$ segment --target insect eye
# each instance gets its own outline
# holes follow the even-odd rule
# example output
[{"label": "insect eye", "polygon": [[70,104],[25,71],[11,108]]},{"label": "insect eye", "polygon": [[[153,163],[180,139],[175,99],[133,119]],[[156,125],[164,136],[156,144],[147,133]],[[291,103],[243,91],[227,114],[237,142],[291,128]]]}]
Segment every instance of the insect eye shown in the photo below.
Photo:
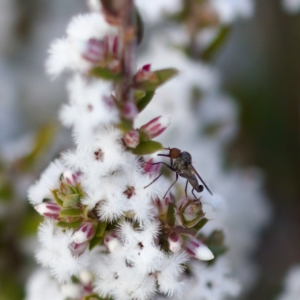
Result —
[{"label": "insect eye", "polygon": [[181,152],[179,149],[175,148],[171,148],[170,150],[170,154],[169,154],[172,159],[175,159],[179,157]]},{"label": "insect eye", "polygon": [[204,189],[203,185],[199,185],[199,189],[201,193]]}]

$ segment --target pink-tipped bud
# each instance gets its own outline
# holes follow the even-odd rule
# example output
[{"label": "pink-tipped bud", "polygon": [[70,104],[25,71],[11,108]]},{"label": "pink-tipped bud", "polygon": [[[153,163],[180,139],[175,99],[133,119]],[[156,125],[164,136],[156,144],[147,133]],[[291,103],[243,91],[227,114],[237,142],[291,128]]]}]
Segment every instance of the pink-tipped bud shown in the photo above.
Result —
[{"label": "pink-tipped bud", "polygon": [[73,242],[69,245],[69,249],[70,248],[73,255],[75,256],[79,256],[84,252],[88,245],[88,242],[85,242],[80,244]]},{"label": "pink-tipped bud", "polygon": [[169,249],[174,253],[178,253],[181,249],[182,244],[182,240],[181,236],[174,232],[173,232],[168,235],[168,237]]},{"label": "pink-tipped bud", "polygon": [[171,121],[170,117],[164,117],[160,116],[155,118],[146,124],[141,127],[140,130],[142,132],[150,139],[152,139],[164,132],[167,127],[169,126]]},{"label": "pink-tipped bud", "polygon": [[143,167],[143,168],[145,172],[145,173],[154,174],[158,173],[161,167],[161,164],[153,164],[153,158],[148,159],[150,160],[144,162]]},{"label": "pink-tipped bud", "polygon": [[123,113],[122,111],[123,116],[127,119],[132,120],[138,115],[138,110],[136,104],[132,102],[128,102],[124,105],[123,109]]},{"label": "pink-tipped bud", "polygon": [[78,174],[76,174],[69,170],[66,170],[62,173],[61,180],[67,183],[68,184],[75,186],[78,181]]},{"label": "pink-tipped bud", "polygon": [[84,286],[88,286],[92,283],[93,279],[93,274],[88,270],[86,269],[82,269],[84,270],[81,270],[79,274],[79,278],[81,282]]},{"label": "pink-tipped bud", "polygon": [[123,140],[126,145],[131,148],[136,148],[138,145],[140,141],[140,135],[138,131],[136,130],[131,130],[124,135]]},{"label": "pink-tipped bud", "polygon": [[120,241],[117,236],[115,232],[110,232],[112,233],[107,234],[104,239],[104,244],[107,248],[109,252],[112,252],[121,245]]},{"label": "pink-tipped bud", "polygon": [[154,72],[151,72],[151,64],[146,64],[135,74],[134,79],[135,83],[140,83],[144,81],[156,81],[157,79],[157,78]]},{"label": "pink-tipped bud", "polygon": [[169,208],[169,206],[172,201],[169,197],[164,197],[166,198],[160,198],[162,199],[157,198],[156,200],[156,204],[158,211],[158,212],[160,216],[164,216],[166,215]]},{"label": "pink-tipped bud", "polygon": [[191,238],[187,243],[185,249],[186,247],[186,252],[192,257],[196,258],[203,261],[208,261],[213,259],[214,257],[213,253],[212,252],[208,247],[198,240],[194,238]]},{"label": "pink-tipped bud", "polygon": [[45,217],[47,217],[56,219],[60,216],[59,215],[61,209],[59,205],[55,203],[49,202],[46,202],[39,204],[34,207],[37,212],[41,215]]},{"label": "pink-tipped bud", "polygon": [[72,241],[76,243],[76,244],[80,244],[85,242],[89,240],[94,236],[95,230],[94,226],[92,222],[83,222],[80,226],[74,233],[72,237]]},{"label": "pink-tipped bud", "polygon": [[96,39],[94,38],[90,38],[85,44],[82,50],[81,50],[83,58],[92,63],[97,63],[102,60],[104,59],[106,50],[105,47],[106,47],[104,42]]},{"label": "pink-tipped bud", "polygon": [[142,71],[149,72],[151,69],[151,64],[148,64],[144,65],[141,69]]}]

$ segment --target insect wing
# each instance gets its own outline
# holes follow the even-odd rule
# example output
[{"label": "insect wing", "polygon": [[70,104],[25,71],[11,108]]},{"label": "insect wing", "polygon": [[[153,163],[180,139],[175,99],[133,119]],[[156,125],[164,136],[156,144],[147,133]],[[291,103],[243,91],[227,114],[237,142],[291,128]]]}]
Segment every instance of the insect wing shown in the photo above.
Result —
[{"label": "insect wing", "polygon": [[185,170],[182,170],[178,173],[181,177],[186,178],[193,187],[197,192],[200,192],[199,187],[198,181],[196,177],[194,172],[193,171],[188,169],[183,169]]},{"label": "insect wing", "polygon": [[194,167],[191,165],[190,164],[188,168],[194,172],[198,177],[208,191],[211,195],[213,195],[211,191],[205,183]]}]

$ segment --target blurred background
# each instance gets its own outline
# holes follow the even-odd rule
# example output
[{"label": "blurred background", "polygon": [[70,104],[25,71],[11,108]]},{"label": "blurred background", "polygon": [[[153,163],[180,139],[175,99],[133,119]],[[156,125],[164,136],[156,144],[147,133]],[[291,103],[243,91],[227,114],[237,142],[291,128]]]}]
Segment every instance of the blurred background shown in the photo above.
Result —
[{"label": "blurred background", "polygon": [[[243,299],[276,299],[283,287],[282,283],[289,268],[300,263],[300,134],[299,130],[300,120],[300,13],[290,14],[284,10],[279,0],[255,1],[255,12],[251,18],[236,21],[231,25],[230,33],[210,62],[221,71],[223,89],[233,96],[240,109],[239,123],[240,127],[238,135],[227,149],[228,162],[240,166],[257,166],[264,174],[265,190],[272,206],[273,214],[269,225],[261,234],[261,241],[253,257],[259,264],[259,277],[252,289]],[[63,79],[52,83],[44,73],[44,64],[50,42],[57,37],[61,37],[69,20],[74,14],[87,11],[84,1],[64,0],[41,1],[37,0],[0,0],[0,299],[24,299],[24,284],[35,264],[32,254],[35,247],[35,231],[40,219],[26,200],[27,188],[55,156],[69,145],[70,138],[61,128],[57,128],[57,110],[66,97]]]}]

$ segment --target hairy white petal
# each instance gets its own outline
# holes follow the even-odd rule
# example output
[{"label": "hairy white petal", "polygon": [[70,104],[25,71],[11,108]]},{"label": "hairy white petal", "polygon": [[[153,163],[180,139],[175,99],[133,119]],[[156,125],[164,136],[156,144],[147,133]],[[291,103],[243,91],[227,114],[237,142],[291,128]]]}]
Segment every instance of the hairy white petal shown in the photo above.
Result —
[{"label": "hairy white petal", "polygon": [[28,193],[28,197],[30,202],[34,205],[35,205],[39,204],[43,202],[43,199],[50,199],[54,200],[53,196],[51,192],[52,189],[58,188],[59,184],[59,179],[65,168],[60,160],[55,160],[55,161],[51,163],[48,167],[42,174],[40,178],[34,185],[29,188]]}]

